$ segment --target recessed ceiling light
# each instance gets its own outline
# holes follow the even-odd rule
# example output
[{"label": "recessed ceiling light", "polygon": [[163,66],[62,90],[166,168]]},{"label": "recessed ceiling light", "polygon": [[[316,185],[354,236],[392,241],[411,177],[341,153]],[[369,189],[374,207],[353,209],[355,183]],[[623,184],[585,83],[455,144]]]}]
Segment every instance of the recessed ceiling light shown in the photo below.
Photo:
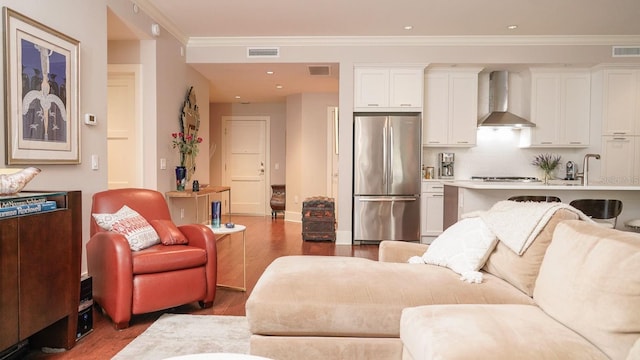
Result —
[{"label": "recessed ceiling light", "polygon": [[405,26],[404,25],[404,30],[412,30],[413,28],[413,26],[409,25]]},{"label": "recessed ceiling light", "polygon": [[282,89],[283,87],[283,86],[278,84],[277,86],[276,84],[276,88],[278,89]]},{"label": "recessed ceiling light", "polygon": [[512,30],[514,30],[518,28],[518,25],[514,25],[516,24],[512,25],[508,25],[507,28],[507,29]]},{"label": "recessed ceiling light", "polygon": [[266,74],[271,75],[275,74],[274,73],[274,71],[267,71]]},{"label": "recessed ceiling light", "polygon": [[237,96],[236,94],[235,99],[240,99],[241,98],[238,94]]}]

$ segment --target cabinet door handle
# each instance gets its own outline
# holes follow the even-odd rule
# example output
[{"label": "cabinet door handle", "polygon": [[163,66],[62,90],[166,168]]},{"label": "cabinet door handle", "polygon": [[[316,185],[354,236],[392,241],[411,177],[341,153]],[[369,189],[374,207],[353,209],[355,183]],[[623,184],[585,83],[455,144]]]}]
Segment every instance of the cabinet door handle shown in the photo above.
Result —
[{"label": "cabinet door handle", "polygon": [[443,194],[433,194],[433,197],[443,197]]},{"label": "cabinet door handle", "polygon": [[379,104],[367,104],[367,106],[374,107],[379,106]]},{"label": "cabinet door handle", "polygon": [[545,145],[554,143],[550,141],[543,141],[541,142],[540,143],[540,144],[544,144]]},{"label": "cabinet door handle", "polygon": [[409,104],[403,103],[405,104],[400,104],[401,107],[411,107],[412,105],[413,104]]},{"label": "cabinet door handle", "polygon": [[625,137],[614,137],[613,140],[616,141],[625,141],[628,139]]},{"label": "cabinet door handle", "polygon": [[626,135],[627,133],[626,131],[618,132],[615,131],[611,134],[616,135]]},{"label": "cabinet door handle", "polygon": [[456,143],[461,144],[467,144],[470,142],[466,141],[456,141]]},{"label": "cabinet door handle", "polygon": [[569,143],[575,145],[582,144],[582,142],[576,141],[572,141]]}]

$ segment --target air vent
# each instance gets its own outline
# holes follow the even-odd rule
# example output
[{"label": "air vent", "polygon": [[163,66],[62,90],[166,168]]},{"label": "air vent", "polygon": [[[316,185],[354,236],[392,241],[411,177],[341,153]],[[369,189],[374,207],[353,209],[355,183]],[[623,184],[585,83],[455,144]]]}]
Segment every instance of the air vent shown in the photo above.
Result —
[{"label": "air vent", "polygon": [[260,48],[250,47],[252,48],[247,48],[247,57],[250,58],[265,58],[269,57],[270,58],[279,57],[279,48],[275,47],[269,48]]},{"label": "air vent", "polygon": [[614,46],[612,49],[612,56],[615,57],[640,57],[640,46]]},{"label": "air vent", "polygon": [[329,65],[309,65],[308,68],[309,74],[312,76],[329,76],[331,72],[331,69]]}]

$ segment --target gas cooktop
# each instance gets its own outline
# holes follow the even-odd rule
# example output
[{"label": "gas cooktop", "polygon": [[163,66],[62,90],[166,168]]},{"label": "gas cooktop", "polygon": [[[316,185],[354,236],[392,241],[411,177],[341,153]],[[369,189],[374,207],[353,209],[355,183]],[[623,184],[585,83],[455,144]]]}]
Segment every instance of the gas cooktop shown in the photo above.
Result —
[{"label": "gas cooktop", "polygon": [[472,176],[471,180],[477,180],[487,182],[540,182],[539,178],[533,177],[524,177],[508,176],[502,177],[504,176]]}]

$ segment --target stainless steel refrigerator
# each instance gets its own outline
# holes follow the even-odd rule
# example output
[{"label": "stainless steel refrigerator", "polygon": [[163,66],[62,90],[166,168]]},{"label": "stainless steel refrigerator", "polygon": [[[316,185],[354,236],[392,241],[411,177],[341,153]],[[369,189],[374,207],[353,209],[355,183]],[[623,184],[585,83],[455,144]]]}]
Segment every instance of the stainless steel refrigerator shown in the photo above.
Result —
[{"label": "stainless steel refrigerator", "polygon": [[353,243],[376,242],[387,240],[420,241],[421,149],[421,117],[419,113],[368,114],[356,114],[354,120],[354,174]]}]

